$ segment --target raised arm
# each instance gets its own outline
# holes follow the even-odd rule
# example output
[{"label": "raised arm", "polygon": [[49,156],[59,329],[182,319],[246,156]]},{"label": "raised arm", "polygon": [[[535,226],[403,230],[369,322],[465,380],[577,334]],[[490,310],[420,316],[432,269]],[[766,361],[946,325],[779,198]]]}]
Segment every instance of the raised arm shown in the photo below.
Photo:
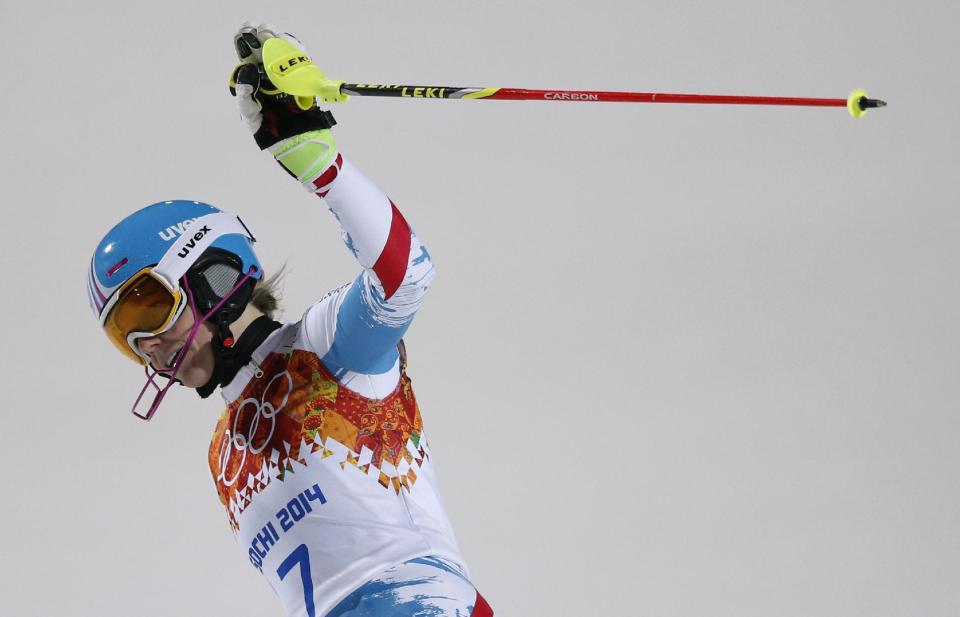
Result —
[{"label": "raised arm", "polygon": [[430,256],[410,228],[400,211],[382,191],[339,152],[330,129],[333,124],[332,115],[314,108],[304,112],[287,96],[265,96],[257,90],[270,88],[256,63],[256,51],[264,39],[276,34],[263,27],[250,25],[237,35],[237,47],[242,59],[246,50],[250,61],[234,72],[234,85],[241,111],[261,148],[268,149],[278,162],[307,189],[323,198],[341,226],[344,241],[364,270],[353,283],[336,291],[306,313],[305,324],[311,346],[338,376],[350,371],[367,374],[383,373],[393,368],[397,358],[396,346],[414,317],[434,272]]},{"label": "raised arm", "polygon": [[[319,306],[306,315],[311,341],[327,366],[337,373],[344,370],[376,374],[388,371],[396,361],[396,347],[418,309],[434,273],[433,264],[427,251],[410,228],[400,211],[382,191],[348,160],[336,153],[332,163],[318,172],[302,176],[295,167],[287,167],[309,190],[324,198],[329,208],[340,224],[344,241],[364,270],[352,284],[328,300],[330,306]],[[322,141],[335,151],[329,129],[313,135],[311,148],[320,149],[317,143]],[[287,165],[281,151],[276,155],[281,164]]]}]

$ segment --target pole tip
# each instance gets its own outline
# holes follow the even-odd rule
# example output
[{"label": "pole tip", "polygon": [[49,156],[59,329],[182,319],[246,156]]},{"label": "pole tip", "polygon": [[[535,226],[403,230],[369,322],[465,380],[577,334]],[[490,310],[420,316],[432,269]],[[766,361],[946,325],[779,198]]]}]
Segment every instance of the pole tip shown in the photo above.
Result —
[{"label": "pole tip", "polygon": [[887,106],[887,104],[885,101],[878,99],[871,99],[866,97],[862,97],[859,102],[861,108],[865,109],[876,108],[881,108]]},{"label": "pole tip", "polygon": [[859,118],[863,116],[868,109],[878,108],[887,106],[886,102],[882,100],[869,98],[865,90],[861,89],[856,89],[850,95],[847,100],[847,108],[850,114],[855,118]]}]

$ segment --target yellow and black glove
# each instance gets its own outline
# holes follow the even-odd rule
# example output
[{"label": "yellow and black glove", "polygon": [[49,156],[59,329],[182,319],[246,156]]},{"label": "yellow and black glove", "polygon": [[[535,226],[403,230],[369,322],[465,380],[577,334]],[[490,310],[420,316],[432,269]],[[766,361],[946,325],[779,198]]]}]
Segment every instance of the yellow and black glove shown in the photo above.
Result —
[{"label": "yellow and black glove", "polygon": [[287,33],[277,33],[276,28],[270,25],[245,22],[234,36],[234,46],[240,61],[231,74],[229,86],[231,94],[237,97],[240,113],[261,149],[268,149],[285,140],[314,131],[319,131],[333,127],[337,123],[329,111],[318,109],[315,104],[304,110],[295,98],[279,90],[269,79],[263,65],[262,48],[267,40],[275,37],[283,39],[306,53],[298,39]]}]

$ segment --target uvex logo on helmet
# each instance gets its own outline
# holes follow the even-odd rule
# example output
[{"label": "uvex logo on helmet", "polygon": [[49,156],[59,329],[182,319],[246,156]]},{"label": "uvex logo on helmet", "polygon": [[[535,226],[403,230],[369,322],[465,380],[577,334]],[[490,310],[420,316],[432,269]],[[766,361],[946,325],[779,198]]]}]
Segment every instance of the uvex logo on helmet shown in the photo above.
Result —
[{"label": "uvex logo on helmet", "polygon": [[170,241],[174,239],[179,235],[183,234],[188,226],[198,217],[186,219],[157,233],[161,239],[165,241]]},{"label": "uvex logo on helmet", "polygon": [[208,226],[203,226],[200,230],[193,234],[192,238],[187,242],[182,250],[177,253],[178,257],[185,258],[197,244],[210,230]]}]

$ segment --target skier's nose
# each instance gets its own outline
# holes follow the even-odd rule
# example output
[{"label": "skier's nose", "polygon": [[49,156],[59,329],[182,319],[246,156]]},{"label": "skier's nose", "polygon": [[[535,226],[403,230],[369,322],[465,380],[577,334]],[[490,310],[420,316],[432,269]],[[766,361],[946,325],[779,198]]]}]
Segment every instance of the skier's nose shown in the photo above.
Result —
[{"label": "skier's nose", "polygon": [[152,336],[144,338],[138,340],[138,346],[141,352],[151,357],[157,350],[161,344],[160,336]]}]

